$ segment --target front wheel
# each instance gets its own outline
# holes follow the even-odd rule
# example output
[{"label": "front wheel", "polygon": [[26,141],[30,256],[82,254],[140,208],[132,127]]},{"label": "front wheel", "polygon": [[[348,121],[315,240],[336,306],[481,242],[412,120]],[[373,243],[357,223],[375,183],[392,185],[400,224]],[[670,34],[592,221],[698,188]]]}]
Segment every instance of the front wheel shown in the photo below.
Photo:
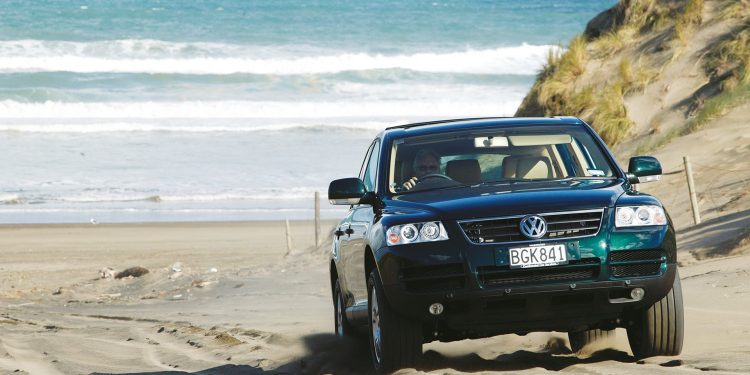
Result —
[{"label": "front wheel", "polygon": [[369,336],[372,361],[375,369],[378,373],[390,372],[401,368],[414,367],[422,353],[423,336],[419,324],[401,316],[392,310],[386,298],[377,270],[373,270],[369,275],[368,282]]},{"label": "front wheel", "polygon": [[643,358],[655,356],[675,356],[680,354],[683,345],[684,329],[684,318],[682,294],[679,273],[676,273],[672,288],[666,296],[645,310],[637,311],[631,325],[627,328],[628,338],[633,355],[637,358]]},{"label": "front wheel", "polygon": [[335,332],[338,337],[350,337],[354,335],[354,329],[349,322],[345,313],[345,306],[340,284],[339,280],[337,278],[334,288],[334,310]]}]

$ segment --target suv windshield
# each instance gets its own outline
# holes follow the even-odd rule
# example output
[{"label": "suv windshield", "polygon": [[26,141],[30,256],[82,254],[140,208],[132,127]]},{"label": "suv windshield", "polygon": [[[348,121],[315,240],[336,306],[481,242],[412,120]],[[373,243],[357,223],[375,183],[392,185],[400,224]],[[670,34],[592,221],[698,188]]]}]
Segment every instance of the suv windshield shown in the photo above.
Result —
[{"label": "suv windshield", "polygon": [[406,137],[395,140],[391,152],[388,185],[391,193],[404,193],[454,187],[472,187],[486,183],[524,181],[540,181],[573,178],[605,178],[614,176],[614,169],[599,146],[585,129],[577,126],[525,126],[521,128],[509,128],[445,133],[436,135]]}]

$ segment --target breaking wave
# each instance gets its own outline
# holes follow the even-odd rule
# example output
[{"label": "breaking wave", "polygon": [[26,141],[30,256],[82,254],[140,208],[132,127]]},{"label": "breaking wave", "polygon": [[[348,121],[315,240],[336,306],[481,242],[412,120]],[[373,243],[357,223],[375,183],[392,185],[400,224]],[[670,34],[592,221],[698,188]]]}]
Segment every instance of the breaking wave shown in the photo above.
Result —
[{"label": "breaking wave", "polygon": [[101,73],[202,74],[214,74],[219,75],[245,73],[252,74],[279,75],[316,74],[385,69],[403,69],[415,71],[436,73],[511,74],[528,75],[535,74],[542,66],[550,50],[560,48],[552,45],[523,45],[488,49],[471,49],[449,52],[426,52],[410,54],[396,54],[348,53],[324,51],[304,55],[270,51],[257,47],[212,43],[177,43],[154,40],[124,40],[89,42],[46,41],[36,40],[16,40],[12,41],[0,41],[0,72],[54,72]]}]

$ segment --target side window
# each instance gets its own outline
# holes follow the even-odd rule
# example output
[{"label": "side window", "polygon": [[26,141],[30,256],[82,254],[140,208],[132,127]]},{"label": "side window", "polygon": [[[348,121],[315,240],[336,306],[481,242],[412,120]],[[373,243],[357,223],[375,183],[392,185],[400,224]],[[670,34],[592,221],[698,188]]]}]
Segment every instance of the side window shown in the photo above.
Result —
[{"label": "side window", "polygon": [[369,157],[369,159],[365,168],[364,175],[362,178],[367,191],[375,191],[375,188],[377,176],[377,169],[379,157],[379,141],[376,140],[373,144]]},{"label": "side window", "polygon": [[364,181],[364,177],[365,171],[369,163],[368,162],[372,152],[375,143],[373,142],[368,149],[364,158],[362,164],[360,171],[358,175],[359,179]]}]

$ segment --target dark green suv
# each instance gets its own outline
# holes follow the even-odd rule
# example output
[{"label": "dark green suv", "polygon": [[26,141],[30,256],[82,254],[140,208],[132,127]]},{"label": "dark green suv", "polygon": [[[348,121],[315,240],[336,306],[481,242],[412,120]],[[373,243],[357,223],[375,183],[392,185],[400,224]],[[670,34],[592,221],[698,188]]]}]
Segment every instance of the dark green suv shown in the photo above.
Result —
[{"label": "dark green suv", "polygon": [[567,331],[573,352],[620,327],[626,328],[633,354],[637,357],[680,354],[683,340],[683,306],[676,260],[675,232],[670,218],[658,198],[636,191],[635,184],[657,180],[662,172],[659,162],[651,157],[632,157],[627,172],[620,168],[609,150],[591,127],[575,117],[552,118],[499,118],[455,120],[390,127],[378,135],[367,151],[359,177],[332,181],[328,194],[331,204],[350,205],[349,213],[336,227],[331,255],[330,272],[337,334],[345,336],[360,330],[368,332],[374,368],[382,372],[416,364],[424,344],[433,340],[448,341],[536,331]]}]

